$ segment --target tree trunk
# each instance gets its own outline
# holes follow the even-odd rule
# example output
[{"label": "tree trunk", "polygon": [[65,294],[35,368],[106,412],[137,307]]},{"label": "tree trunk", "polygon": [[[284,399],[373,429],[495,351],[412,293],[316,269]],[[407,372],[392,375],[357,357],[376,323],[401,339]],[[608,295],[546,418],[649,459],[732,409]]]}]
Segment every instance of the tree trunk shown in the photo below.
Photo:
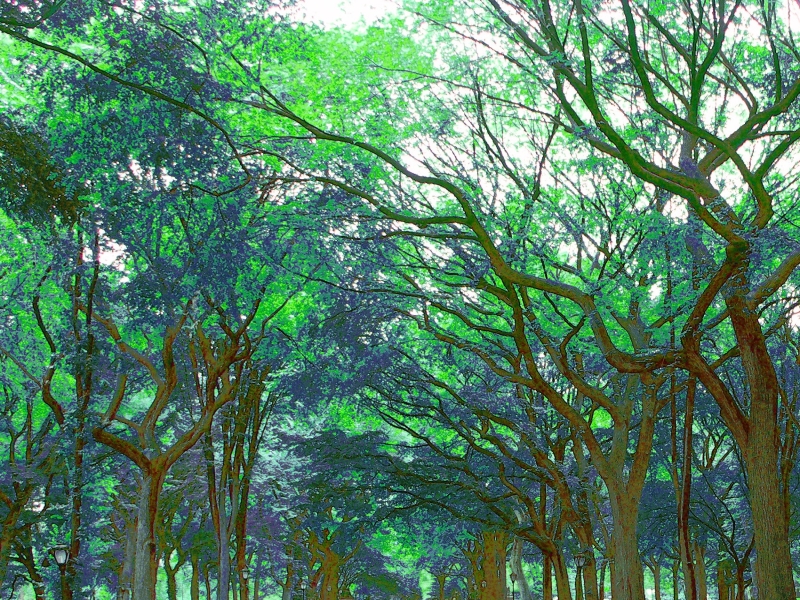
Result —
[{"label": "tree trunk", "polygon": [[598,596],[598,590],[597,565],[594,558],[591,545],[584,545],[581,550],[587,557],[587,561],[585,565],[581,570],[582,578],[582,585],[584,598],[579,599],[582,600],[597,600]]},{"label": "tree trunk", "polygon": [[437,583],[437,596],[438,600],[445,600],[445,587],[447,576],[447,574],[443,573],[439,573],[435,575],[435,579]]},{"label": "tree trunk", "polygon": [[759,600],[782,600],[795,598],[795,590],[788,538],[787,518],[784,508],[783,500],[779,487],[777,471],[777,451],[763,447],[759,448],[758,444],[769,445],[757,432],[758,428],[754,421],[751,431],[752,441],[746,466],[748,474],[750,503],[752,512],[756,554],[755,569]]},{"label": "tree trunk", "polygon": [[572,594],[570,589],[569,574],[562,554],[559,552],[553,556],[553,564],[555,573],[556,585],[556,589],[558,600],[572,600]]},{"label": "tree trunk", "polygon": [[132,590],[136,550],[137,522],[135,516],[133,518],[125,520],[125,547],[123,561],[119,579],[119,588],[126,587]]},{"label": "tree trunk", "polygon": [[206,600],[210,600],[212,597],[212,592],[211,581],[209,573],[208,564],[206,564],[203,569],[204,575],[204,579],[206,591]]},{"label": "tree trunk", "polygon": [[177,587],[176,576],[180,566],[173,568],[170,566],[170,562],[172,551],[170,551],[165,553],[163,561],[167,579],[167,596],[168,600],[177,600]]},{"label": "tree trunk", "polygon": [[519,589],[520,600],[533,600],[529,584],[523,572],[522,565],[522,557],[525,541],[519,537],[515,537],[512,547],[511,558],[510,563],[512,572],[516,577],[515,587]]},{"label": "tree trunk", "polygon": [[613,536],[614,577],[612,579],[612,600],[641,600],[645,597],[643,571],[638,549],[637,526],[639,505],[637,501],[624,498],[619,494],[609,490],[614,527]]},{"label": "tree trunk", "polygon": [[[749,497],[752,514],[756,556],[756,577],[759,600],[792,600],[796,597],[788,535],[788,518],[780,485],[780,424],[778,420],[778,380],[756,312],[750,308],[743,294],[734,288],[736,293],[725,299],[730,315],[750,393],[750,413],[746,431],[736,430],[737,441],[742,449],[749,483]],[[747,290],[747,265],[745,262],[733,281]]]},{"label": "tree trunk", "polygon": [[677,419],[673,397],[673,431],[672,435],[673,455],[673,472],[672,477],[676,495],[678,536],[680,559],[684,577],[685,600],[699,600],[694,563],[691,556],[691,541],[689,529],[689,510],[691,497],[693,440],[694,401],[696,391],[697,379],[691,375],[688,381],[683,431],[684,430],[683,442],[682,471],[679,480],[678,473],[677,443],[676,438]]},{"label": "tree trunk", "polygon": [[707,580],[705,564],[705,550],[699,543],[695,541],[692,546],[694,557],[695,571],[697,582],[697,586],[698,600],[708,600],[707,587]]},{"label": "tree trunk", "polygon": [[321,583],[320,596],[320,600],[338,600],[339,574],[339,566],[337,562],[333,564],[324,565],[323,578]]},{"label": "tree trunk", "polygon": [[543,569],[542,573],[543,581],[543,600],[553,600],[552,571],[552,562],[549,555],[545,554],[543,557]]},{"label": "tree trunk", "polygon": [[673,600],[679,600],[679,572],[680,568],[678,559],[672,564],[673,582]]},{"label": "tree trunk", "polygon": [[190,593],[191,600],[199,600],[199,581],[200,577],[199,556],[196,552],[191,553],[191,559],[192,571]]},{"label": "tree trunk", "polygon": [[654,588],[655,600],[661,600],[661,589],[660,585],[661,581],[661,565],[657,562],[654,561],[653,570],[652,568],[654,579]]},{"label": "tree trunk", "polygon": [[226,518],[223,528],[222,535],[218,539],[218,575],[217,600],[228,600],[230,589],[230,569],[231,565],[230,556],[230,539],[224,533],[228,531],[227,520]]},{"label": "tree trunk", "polygon": [[506,549],[508,545],[508,534],[503,531],[488,531],[482,533],[481,539],[483,551],[483,576],[487,586],[480,585],[479,593],[481,600],[506,600]]},{"label": "tree trunk", "polygon": [[606,575],[607,561],[603,560],[599,576],[598,597],[599,600],[604,600],[605,588],[605,579]]},{"label": "tree trunk", "polygon": [[156,600],[157,560],[157,547],[155,537],[155,527],[157,515],[159,497],[165,476],[164,471],[156,471],[152,473],[142,473],[142,480],[138,507],[136,541],[136,549],[133,580],[132,600]]},{"label": "tree trunk", "polygon": [[734,578],[731,563],[727,560],[718,561],[717,570],[717,578],[718,600],[733,600],[733,588]]}]

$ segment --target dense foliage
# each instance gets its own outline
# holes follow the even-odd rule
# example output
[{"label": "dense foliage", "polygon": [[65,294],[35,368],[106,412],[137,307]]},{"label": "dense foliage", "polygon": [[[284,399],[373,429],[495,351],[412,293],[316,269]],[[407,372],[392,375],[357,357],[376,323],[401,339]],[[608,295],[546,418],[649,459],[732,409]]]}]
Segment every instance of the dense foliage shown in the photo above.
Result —
[{"label": "dense foliage", "polygon": [[484,0],[408,0],[374,23],[345,28],[312,24],[292,0],[16,0],[0,3],[0,222],[0,595],[25,598],[228,599],[337,600],[341,598],[505,600],[510,593],[532,598],[642,600],[650,588],[657,597],[794,599],[800,540],[797,514],[800,374],[799,316],[800,6],[788,1]]}]

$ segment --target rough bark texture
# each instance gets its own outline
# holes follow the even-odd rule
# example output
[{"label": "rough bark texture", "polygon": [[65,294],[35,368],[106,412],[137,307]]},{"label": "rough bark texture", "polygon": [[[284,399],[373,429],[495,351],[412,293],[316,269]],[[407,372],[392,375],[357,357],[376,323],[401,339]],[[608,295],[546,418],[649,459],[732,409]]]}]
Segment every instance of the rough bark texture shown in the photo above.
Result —
[{"label": "rough bark texture", "polygon": [[621,497],[617,494],[611,493],[610,497],[614,526],[613,538],[615,567],[612,582],[612,599],[617,600],[640,600],[645,598],[643,572],[638,549],[637,529],[638,511],[638,498],[634,501]]},{"label": "rough bark texture", "polygon": [[572,596],[569,579],[569,574],[563,555],[557,552],[552,558],[556,582],[556,591],[558,600],[566,599],[571,600]]},{"label": "rough bark texture", "polygon": [[547,554],[543,558],[543,599],[546,600],[553,600],[552,570],[552,563],[551,559]]},{"label": "rough bark texture", "polygon": [[697,590],[698,600],[708,600],[708,594],[707,579],[705,563],[705,548],[695,541],[692,546],[693,556],[694,560],[697,585]]},{"label": "rough bark texture", "polygon": [[140,497],[138,507],[136,541],[132,597],[133,600],[156,600],[157,560],[157,549],[155,533],[158,505],[158,500],[163,484],[166,473],[157,471],[150,474],[143,474],[140,489]]},{"label": "rough bark texture", "polygon": [[192,569],[191,573],[190,596],[191,600],[199,600],[200,578],[199,555],[193,552],[191,555],[191,561]]},{"label": "rough bark texture", "polygon": [[480,585],[479,593],[481,600],[505,600],[507,591],[506,586],[506,560],[509,537],[505,531],[490,531],[482,533],[481,542],[483,550],[483,558],[482,563],[484,580],[487,586]]}]

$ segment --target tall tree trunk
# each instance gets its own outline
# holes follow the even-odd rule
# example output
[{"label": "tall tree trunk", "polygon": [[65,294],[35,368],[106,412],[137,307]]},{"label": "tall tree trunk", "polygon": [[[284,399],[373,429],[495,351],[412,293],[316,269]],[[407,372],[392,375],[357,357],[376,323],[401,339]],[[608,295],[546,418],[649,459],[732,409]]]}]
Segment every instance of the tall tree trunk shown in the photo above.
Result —
[{"label": "tall tree trunk", "polygon": [[190,589],[190,596],[191,600],[199,600],[200,577],[199,554],[195,552],[191,552],[191,559],[192,571]]},{"label": "tall tree trunk", "polygon": [[624,497],[620,494],[610,491],[610,497],[614,527],[613,536],[613,555],[615,563],[614,576],[612,580],[612,600],[641,600],[645,597],[643,573],[638,547],[637,529],[638,511],[638,497],[634,500]]},{"label": "tall tree trunk", "polygon": [[565,561],[562,554],[559,552],[553,556],[553,565],[555,573],[556,585],[556,589],[558,600],[572,600],[572,594],[570,588],[569,575]]},{"label": "tall tree trunk", "polygon": [[679,571],[680,569],[679,560],[677,560],[672,564],[673,584],[673,600],[679,600]]},{"label": "tall tree trunk", "polygon": [[654,584],[654,595],[655,600],[661,600],[661,566],[658,562],[654,562],[653,568]]},{"label": "tall tree trunk", "polygon": [[166,574],[167,586],[167,596],[168,600],[177,600],[177,585],[176,576],[180,566],[172,567],[170,565],[172,551],[166,551],[163,558],[164,568]]},{"label": "tall tree trunk", "polygon": [[155,530],[158,508],[158,502],[165,476],[165,472],[158,470],[150,473],[142,473],[137,519],[136,551],[135,555],[132,600],[156,600],[157,563],[157,548],[155,536]]},{"label": "tall tree trunk", "polygon": [[672,453],[673,465],[672,478],[676,496],[679,552],[684,578],[685,600],[698,600],[698,593],[694,562],[692,558],[690,533],[689,528],[689,510],[691,497],[693,441],[694,403],[697,381],[696,377],[690,376],[687,386],[685,414],[684,419],[683,436],[682,470],[679,477],[677,450],[677,420],[674,391],[672,401]]},{"label": "tall tree trunk", "polygon": [[717,590],[718,600],[732,600],[734,581],[732,566],[729,560],[722,560],[718,562],[717,569]]},{"label": "tall tree trunk", "polygon": [[479,593],[481,600],[506,600],[506,551],[508,544],[508,534],[504,531],[484,531],[481,538],[483,553],[483,576],[487,586],[480,585]]},{"label": "tall tree trunk", "polygon": [[209,572],[208,564],[206,563],[203,568],[205,586],[206,590],[206,600],[210,600],[212,597],[212,593],[211,580]]},{"label": "tall tree trunk", "polygon": [[[780,482],[780,424],[778,420],[778,380],[759,321],[759,316],[749,305],[744,294],[748,289],[748,263],[744,260],[733,279],[733,292],[726,300],[750,394],[750,412],[748,420],[720,393],[713,394],[721,405],[721,412],[742,450],[749,483],[749,498],[752,514],[756,556],[756,580],[759,600],[779,600],[794,599],[796,595],[789,544],[788,517]],[[707,377],[713,390],[717,382]]]},{"label": "tall tree trunk", "polygon": [[230,591],[230,570],[231,566],[230,555],[230,541],[224,533],[228,528],[227,523],[223,523],[223,534],[219,539],[218,537],[218,575],[217,600],[228,600]]},{"label": "tall tree trunk", "polygon": [[553,600],[552,570],[552,561],[550,556],[544,553],[543,560],[543,568],[542,572],[543,582],[543,600]]},{"label": "tall tree trunk", "polygon": [[777,475],[778,453],[773,439],[763,439],[769,437],[759,430],[758,420],[754,419],[750,432],[753,439],[750,445],[746,466],[748,474],[750,504],[753,517],[753,528],[755,536],[756,559],[755,566],[759,600],[781,600],[795,597],[795,590],[792,572],[788,536],[788,521],[784,506]]},{"label": "tall tree trunk", "polygon": [[515,537],[512,547],[510,563],[512,572],[516,577],[516,581],[514,587],[519,590],[520,600],[533,600],[529,584],[523,572],[522,565],[522,557],[525,541],[519,537]]},{"label": "tall tree trunk", "polygon": [[606,560],[603,560],[599,576],[598,599],[600,600],[604,600],[605,590],[605,583],[607,564],[608,564]]},{"label": "tall tree trunk", "polygon": [[137,521],[135,516],[125,520],[125,547],[122,566],[119,579],[119,584],[120,588],[127,587],[128,590],[132,589],[136,551],[137,528]]},{"label": "tall tree trunk", "polygon": [[697,582],[697,588],[698,600],[708,600],[707,587],[707,580],[705,564],[705,549],[696,540],[692,546],[695,566],[695,570]]}]

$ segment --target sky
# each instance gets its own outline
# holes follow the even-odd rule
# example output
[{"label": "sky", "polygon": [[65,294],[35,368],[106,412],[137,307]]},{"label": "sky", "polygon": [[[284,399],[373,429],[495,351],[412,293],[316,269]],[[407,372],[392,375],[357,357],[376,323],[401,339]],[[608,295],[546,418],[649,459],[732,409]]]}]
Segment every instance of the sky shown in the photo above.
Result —
[{"label": "sky", "polygon": [[356,26],[362,21],[368,25],[383,16],[396,10],[396,3],[391,0],[302,0],[307,20],[326,27],[341,25],[348,27]]}]

